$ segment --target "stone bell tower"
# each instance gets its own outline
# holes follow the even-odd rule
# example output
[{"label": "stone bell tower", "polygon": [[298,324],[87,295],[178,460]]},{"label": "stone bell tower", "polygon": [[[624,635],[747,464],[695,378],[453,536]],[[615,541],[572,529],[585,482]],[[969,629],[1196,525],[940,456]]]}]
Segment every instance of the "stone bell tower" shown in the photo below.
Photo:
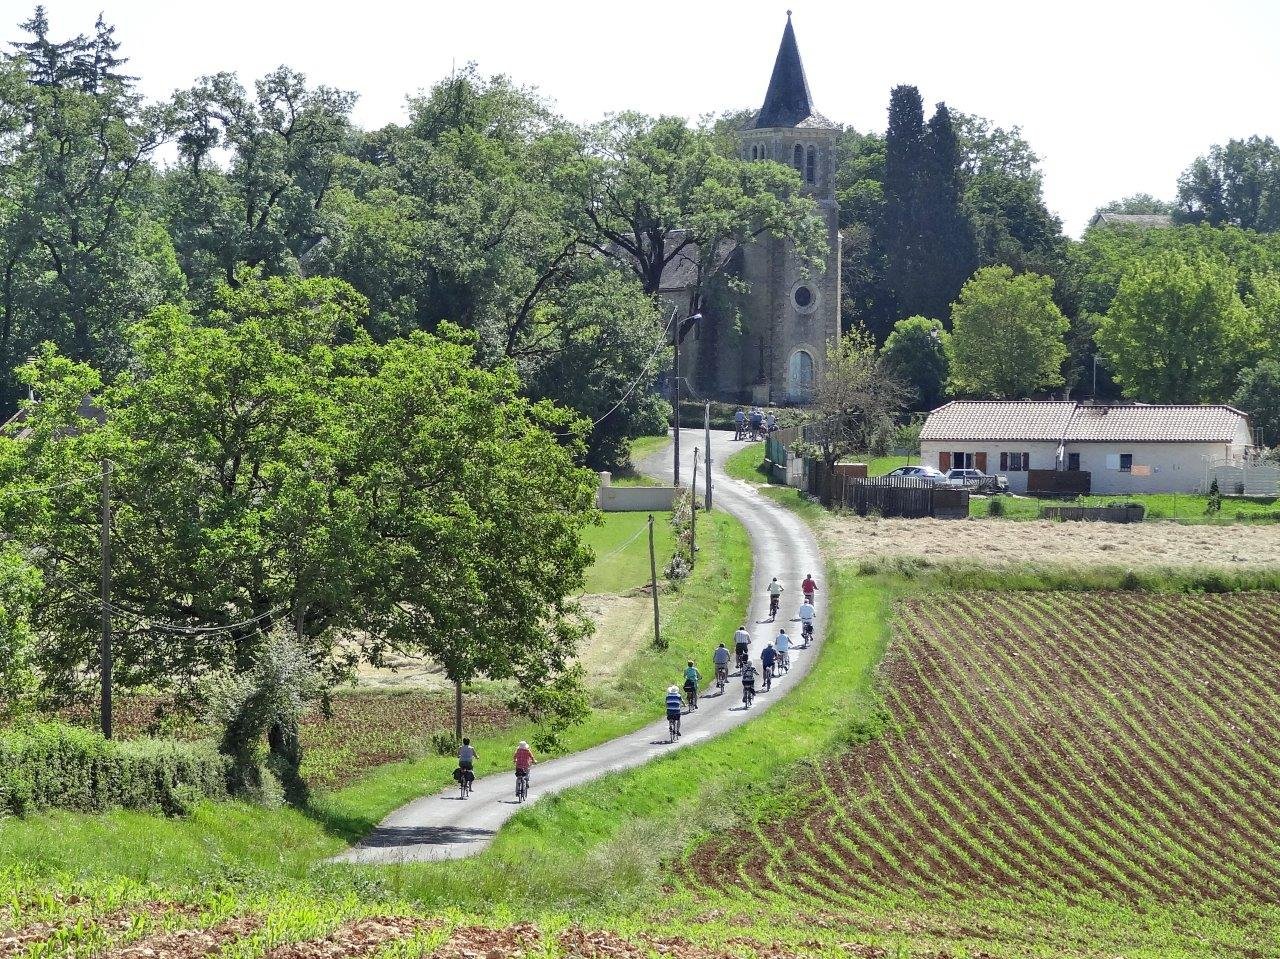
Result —
[{"label": "stone bell tower", "polygon": [[803,275],[788,242],[766,234],[743,249],[742,274],[750,289],[741,305],[742,328],[737,374],[741,395],[757,403],[803,402],[809,397],[824,364],[827,346],[840,336],[840,242],[835,181],[835,144],[838,128],[815,110],[789,13],[763,106],[739,133],[742,154],[745,160],[772,160],[796,169],[826,224],[827,242],[824,271]]}]

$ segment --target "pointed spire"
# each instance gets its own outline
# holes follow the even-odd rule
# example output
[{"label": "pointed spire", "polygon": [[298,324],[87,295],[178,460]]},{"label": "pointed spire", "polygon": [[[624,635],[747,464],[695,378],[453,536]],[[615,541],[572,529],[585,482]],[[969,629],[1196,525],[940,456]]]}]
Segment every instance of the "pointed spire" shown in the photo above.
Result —
[{"label": "pointed spire", "polygon": [[796,127],[811,117],[821,122],[812,125],[827,125],[827,121],[815,112],[791,20],[791,11],[787,10],[787,21],[764,103],[751,126],[758,129]]}]

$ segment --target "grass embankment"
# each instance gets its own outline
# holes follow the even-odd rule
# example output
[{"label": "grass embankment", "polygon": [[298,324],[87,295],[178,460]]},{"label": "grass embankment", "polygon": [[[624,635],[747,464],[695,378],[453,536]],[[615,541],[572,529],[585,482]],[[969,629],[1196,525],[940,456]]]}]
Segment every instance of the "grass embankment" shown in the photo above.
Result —
[{"label": "grass embankment", "polygon": [[[588,528],[584,533],[584,540],[593,550],[597,560],[586,576],[586,593],[624,594],[649,583],[651,579],[647,529],[648,515],[643,512],[604,513],[602,525]],[[654,532],[656,564],[660,578],[673,553],[674,539],[669,512],[655,514]]]},{"label": "grass embankment", "polygon": [[[258,882],[305,882],[315,863],[368,832],[386,813],[417,796],[448,786],[455,758],[430,754],[380,766],[346,789],[316,792],[309,810],[265,809],[239,802],[198,804],[190,817],[172,819],[143,813],[115,812],[95,817],[54,811],[0,823],[0,869],[20,865],[45,873],[101,874],[184,885],[238,878]],[[660,597],[666,651],[658,652],[643,644],[613,682],[590,689],[594,709],[587,721],[564,734],[560,752],[576,751],[630,731],[653,719],[661,690],[679,676],[686,658],[696,653],[702,660],[708,635],[731,635],[748,601],[751,570],[749,541],[744,528],[723,511],[699,518],[699,561],[692,576]],[[533,738],[536,728],[527,722],[477,737],[478,775],[508,770],[515,741]],[[369,880],[354,873],[336,886],[358,888]]]},{"label": "grass embankment", "polygon": [[724,464],[725,471],[732,477],[752,484],[762,494],[796,513],[812,524],[827,513],[819,503],[793,488],[772,482],[763,465],[764,443],[749,443],[729,457]]}]

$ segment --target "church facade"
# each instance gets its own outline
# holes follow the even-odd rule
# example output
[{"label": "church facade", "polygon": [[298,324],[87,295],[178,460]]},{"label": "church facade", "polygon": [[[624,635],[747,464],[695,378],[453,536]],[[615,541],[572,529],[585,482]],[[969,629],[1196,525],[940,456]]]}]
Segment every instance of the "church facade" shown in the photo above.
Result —
[{"label": "church facade", "polygon": [[840,336],[840,234],[835,179],[835,145],[839,129],[815,110],[789,15],[762,107],[739,132],[740,153],[746,161],[771,161],[795,167],[826,225],[827,241],[824,269],[803,272],[787,241],[766,234],[734,251],[731,272],[745,284],[746,290],[704,300],[704,317],[681,347],[690,356],[682,371],[695,396],[758,404],[803,403],[809,399],[824,365],[827,347]]}]

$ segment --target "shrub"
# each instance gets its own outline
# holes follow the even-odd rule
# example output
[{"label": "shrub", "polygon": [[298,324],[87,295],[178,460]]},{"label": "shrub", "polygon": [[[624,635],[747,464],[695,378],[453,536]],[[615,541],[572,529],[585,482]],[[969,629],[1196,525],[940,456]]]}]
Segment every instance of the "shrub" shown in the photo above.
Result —
[{"label": "shrub", "polygon": [[62,723],[29,721],[0,732],[0,813],[21,814],[52,807],[84,812],[99,812],[114,808],[158,810],[170,815],[182,814],[197,798],[226,798],[230,762],[209,742],[186,743],[172,740],[137,740],[118,743],[104,739],[101,734]]},{"label": "shrub", "polygon": [[1220,512],[1222,504],[1222,496],[1216,476],[1211,482],[1208,492],[1208,497],[1206,507],[1206,515],[1214,515]]},{"label": "shrub", "polygon": [[1000,517],[1005,515],[1005,505],[1004,501],[996,497],[992,497],[988,503],[988,515],[992,517]]}]

